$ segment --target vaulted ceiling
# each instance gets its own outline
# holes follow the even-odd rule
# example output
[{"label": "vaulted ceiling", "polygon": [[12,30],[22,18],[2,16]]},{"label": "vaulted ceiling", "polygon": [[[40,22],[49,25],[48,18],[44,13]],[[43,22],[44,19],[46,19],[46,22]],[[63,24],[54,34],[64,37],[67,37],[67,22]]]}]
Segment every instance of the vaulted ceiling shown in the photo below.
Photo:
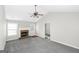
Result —
[{"label": "vaulted ceiling", "polygon": [[[34,18],[30,17],[34,11],[34,6],[32,5],[5,5],[5,15],[7,20],[15,20],[22,21],[35,22],[38,20],[42,17],[44,16],[42,16],[38,18]],[[78,6],[74,5],[76,6],[72,5],[71,6],[67,5],[58,5],[60,6],[56,5],[38,5],[37,10],[38,12],[44,14],[45,15],[49,12],[79,12],[79,6],[77,5]]]}]

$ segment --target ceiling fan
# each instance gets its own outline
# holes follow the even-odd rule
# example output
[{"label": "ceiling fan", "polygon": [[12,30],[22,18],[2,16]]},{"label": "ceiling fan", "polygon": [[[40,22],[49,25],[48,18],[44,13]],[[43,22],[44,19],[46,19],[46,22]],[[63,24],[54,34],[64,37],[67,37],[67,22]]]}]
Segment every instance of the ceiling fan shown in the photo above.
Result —
[{"label": "ceiling fan", "polygon": [[35,6],[34,13],[30,16],[33,17],[40,18],[38,17],[43,16],[43,14],[39,14],[37,10],[37,5],[34,5],[34,8]]}]

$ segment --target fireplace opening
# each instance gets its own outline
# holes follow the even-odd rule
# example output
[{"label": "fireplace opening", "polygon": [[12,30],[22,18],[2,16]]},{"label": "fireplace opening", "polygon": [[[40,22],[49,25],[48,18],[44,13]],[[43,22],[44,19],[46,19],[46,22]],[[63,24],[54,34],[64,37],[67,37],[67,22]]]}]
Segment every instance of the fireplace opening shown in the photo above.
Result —
[{"label": "fireplace opening", "polygon": [[24,38],[29,36],[29,31],[27,30],[21,30],[20,33],[21,36],[19,37]]}]

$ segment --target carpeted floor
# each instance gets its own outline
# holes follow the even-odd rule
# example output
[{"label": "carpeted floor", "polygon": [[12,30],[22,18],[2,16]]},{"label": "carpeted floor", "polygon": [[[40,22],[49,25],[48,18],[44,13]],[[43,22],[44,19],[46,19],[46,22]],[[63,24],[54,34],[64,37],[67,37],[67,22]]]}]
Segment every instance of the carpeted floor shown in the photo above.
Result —
[{"label": "carpeted floor", "polygon": [[63,45],[59,43],[54,42],[47,39],[43,39],[39,37],[28,37],[30,38],[26,38],[21,40],[17,39],[19,40],[15,40],[7,42],[5,49],[5,52],[8,53],[79,53],[79,50],[68,46]]}]

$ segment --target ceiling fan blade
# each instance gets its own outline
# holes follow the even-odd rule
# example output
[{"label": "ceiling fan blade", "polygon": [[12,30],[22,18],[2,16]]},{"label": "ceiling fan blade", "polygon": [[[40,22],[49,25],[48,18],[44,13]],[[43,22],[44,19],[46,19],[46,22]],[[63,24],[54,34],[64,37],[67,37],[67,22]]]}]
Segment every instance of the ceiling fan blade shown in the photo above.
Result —
[{"label": "ceiling fan blade", "polygon": [[39,16],[36,17],[39,18]]},{"label": "ceiling fan blade", "polygon": [[32,17],[33,17],[33,15],[29,16]]},{"label": "ceiling fan blade", "polygon": [[30,17],[35,17],[33,18],[37,17],[35,15],[31,15]]},{"label": "ceiling fan blade", "polygon": [[30,17],[35,17],[35,15],[31,15]]},{"label": "ceiling fan blade", "polygon": [[43,14],[39,14],[37,15],[43,16]]}]

